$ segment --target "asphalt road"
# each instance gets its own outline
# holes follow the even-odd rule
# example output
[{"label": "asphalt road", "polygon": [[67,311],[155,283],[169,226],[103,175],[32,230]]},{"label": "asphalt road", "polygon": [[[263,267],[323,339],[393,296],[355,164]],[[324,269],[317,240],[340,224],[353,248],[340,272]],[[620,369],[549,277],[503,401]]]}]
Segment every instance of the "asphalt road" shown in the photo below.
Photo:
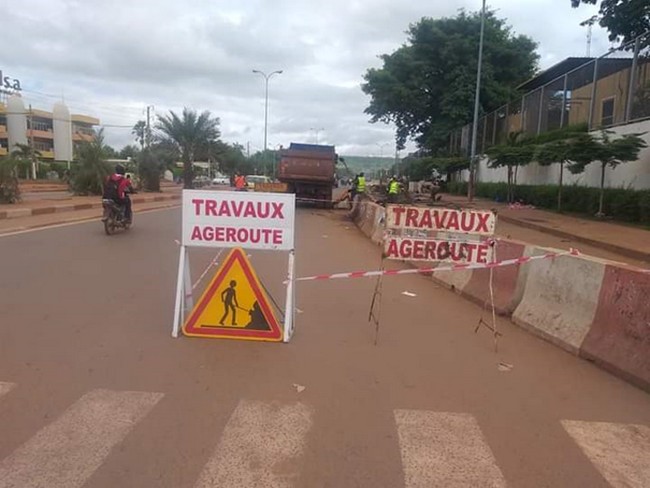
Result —
[{"label": "asphalt road", "polygon": [[[297,290],[297,331],[290,344],[170,337],[180,224],[179,208],[138,215],[132,232],[107,238],[98,221],[0,237],[0,488],[59,487],[389,487],[650,487],[650,395],[499,319],[499,353],[494,353],[492,337],[485,329],[473,333],[482,309],[418,276],[391,277],[383,280],[378,345],[374,345],[375,326],[367,321],[375,280],[365,279],[301,283]],[[300,209],[297,220],[297,275],[378,269],[381,251],[356,230],[343,213]],[[273,296],[282,302],[285,255],[253,252],[251,260]],[[191,252],[193,277],[197,278],[216,253],[204,250]]]}]

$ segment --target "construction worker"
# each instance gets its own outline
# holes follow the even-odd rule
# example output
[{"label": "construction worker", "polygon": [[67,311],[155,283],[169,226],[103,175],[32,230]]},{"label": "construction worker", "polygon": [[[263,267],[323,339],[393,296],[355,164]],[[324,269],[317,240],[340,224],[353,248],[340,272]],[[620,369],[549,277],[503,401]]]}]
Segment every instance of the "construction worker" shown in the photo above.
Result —
[{"label": "construction worker", "polygon": [[393,176],[390,180],[388,186],[388,203],[396,203],[398,195],[400,191],[400,184],[398,181],[396,176]]},{"label": "construction worker", "polygon": [[365,194],[366,190],[366,183],[365,176],[363,172],[360,172],[356,182],[356,194]]},{"label": "construction worker", "polygon": [[246,191],[247,189],[247,183],[245,177],[238,172],[237,172],[234,180],[235,186],[236,191]]}]

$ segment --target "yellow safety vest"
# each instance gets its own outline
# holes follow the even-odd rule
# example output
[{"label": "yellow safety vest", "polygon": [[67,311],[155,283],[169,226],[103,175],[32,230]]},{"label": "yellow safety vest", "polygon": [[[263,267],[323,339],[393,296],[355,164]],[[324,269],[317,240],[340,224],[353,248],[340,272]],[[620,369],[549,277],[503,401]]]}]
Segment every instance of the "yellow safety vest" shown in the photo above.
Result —
[{"label": "yellow safety vest", "polygon": [[398,194],[399,192],[399,183],[396,181],[391,181],[389,184],[389,194]]},{"label": "yellow safety vest", "polygon": [[358,178],[357,187],[357,192],[360,193],[365,193],[366,188],[366,184],[365,177],[360,177]]}]

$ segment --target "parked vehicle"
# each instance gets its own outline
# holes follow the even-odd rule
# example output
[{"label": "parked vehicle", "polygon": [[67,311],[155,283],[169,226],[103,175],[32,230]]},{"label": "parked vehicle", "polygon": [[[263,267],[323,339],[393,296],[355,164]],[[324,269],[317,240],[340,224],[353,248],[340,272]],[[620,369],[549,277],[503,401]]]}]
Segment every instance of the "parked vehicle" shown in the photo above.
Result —
[{"label": "parked vehicle", "polygon": [[269,183],[272,181],[269,177],[261,175],[249,175],[245,176],[247,184],[248,189],[254,189],[256,184],[259,183]]},{"label": "parked vehicle", "polygon": [[320,200],[323,206],[328,207],[332,206],[332,199],[337,157],[334,146],[291,143],[289,149],[281,151],[281,160],[279,165],[278,176],[279,181],[288,184],[288,192],[296,194],[297,198],[309,202],[319,203]]},{"label": "parked vehicle", "polygon": [[202,188],[202,187],[210,185],[211,181],[209,177],[205,176],[199,176],[194,179],[194,187],[197,188]]},{"label": "parked vehicle", "polygon": [[215,185],[230,185],[230,180],[231,179],[226,176],[218,176],[214,178],[213,177],[212,184]]}]

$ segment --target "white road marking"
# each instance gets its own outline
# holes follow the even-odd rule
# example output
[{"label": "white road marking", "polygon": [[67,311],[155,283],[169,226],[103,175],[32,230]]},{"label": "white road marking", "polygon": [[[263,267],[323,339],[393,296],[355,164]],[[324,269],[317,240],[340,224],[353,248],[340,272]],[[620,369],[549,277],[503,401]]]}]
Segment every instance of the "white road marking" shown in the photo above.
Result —
[{"label": "white road marking", "polygon": [[563,420],[562,424],[567,431],[606,480],[615,488],[645,488],[650,487],[650,427],[644,425],[575,421]]},{"label": "white road marking", "polygon": [[[0,229],[0,238],[14,236],[52,229],[66,227],[88,223],[94,221],[100,222],[99,221],[100,216],[94,216],[92,217],[85,217],[80,219],[67,222],[54,224],[50,225],[46,224],[45,225],[32,228],[19,228],[15,230],[9,229],[5,232]],[[150,213],[178,208],[182,205],[180,204],[172,204],[150,209],[141,210],[134,213],[135,216]]]},{"label": "white road marking", "polygon": [[108,456],[112,448],[124,439],[128,433],[140,420],[146,416],[163,395],[158,393],[100,390],[93,390],[82,397],[70,407],[55,421],[42,429],[0,463],[0,488],[77,488],[82,486]]},{"label": "white road marking", "polygon": [[15,387],[15,383],[0,382],[0,397],[1,397],[6,394]]},{"label": "white road marking", "polygon": [[241,401],[230,418],[225,428],[220,441],[200,476],[195,488],[241,488],[245,487],[288,488],[294,486],[299,475],[299,458],[303,453],[306,437],[312,425],[312,408],[300,403],[282,404],[247,401]]},{"label": "white road marking", "polygon": [[405,472],[405,488],[424,488],[439,487],[450,488],[465,487],[500,488],[506,486],[506,482],[486,441],[475,418],[471,415],[462,413],[451,413],[414,410],[396,410],[394,414],[396,422],[404,472]]}]

